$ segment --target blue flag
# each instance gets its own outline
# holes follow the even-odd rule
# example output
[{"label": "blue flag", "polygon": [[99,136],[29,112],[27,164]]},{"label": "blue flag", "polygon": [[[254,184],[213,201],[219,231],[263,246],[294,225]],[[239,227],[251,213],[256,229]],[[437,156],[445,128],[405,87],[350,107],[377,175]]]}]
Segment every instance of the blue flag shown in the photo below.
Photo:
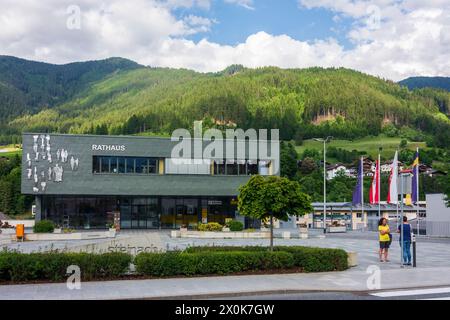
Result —
[{"label": "blue flag", "polygon": [[353,192],[352,203],[354,206],[363,204],[362,194],[363,182],[363,161],[361,157],[358,170],[357,183]]}]

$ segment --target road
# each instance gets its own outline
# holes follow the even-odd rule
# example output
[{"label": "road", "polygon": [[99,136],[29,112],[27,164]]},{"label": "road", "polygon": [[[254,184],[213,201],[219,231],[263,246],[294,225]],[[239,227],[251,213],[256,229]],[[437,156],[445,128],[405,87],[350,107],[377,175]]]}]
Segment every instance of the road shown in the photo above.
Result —
[{"label": "road", "polygon": [[435,287],[431,288],[416,288],[405,290],[391,290],[372,292],[305,292],[278,294],[252,295],[245,295],[237,297],[221,297],[220,300],[450,300],[450,287]]}]

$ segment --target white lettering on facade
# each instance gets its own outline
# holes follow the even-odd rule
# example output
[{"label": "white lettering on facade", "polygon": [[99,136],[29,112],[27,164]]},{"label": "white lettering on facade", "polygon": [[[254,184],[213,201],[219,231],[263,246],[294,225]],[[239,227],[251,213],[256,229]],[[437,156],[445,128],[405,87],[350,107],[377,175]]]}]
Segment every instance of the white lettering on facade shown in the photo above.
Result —
[{"label": "white lettering on facade", "polygon": [[126,150],[125,145],[101,145],[93,144],[92,146],[92,150],[95,151],[121,151],[121,152]]}]

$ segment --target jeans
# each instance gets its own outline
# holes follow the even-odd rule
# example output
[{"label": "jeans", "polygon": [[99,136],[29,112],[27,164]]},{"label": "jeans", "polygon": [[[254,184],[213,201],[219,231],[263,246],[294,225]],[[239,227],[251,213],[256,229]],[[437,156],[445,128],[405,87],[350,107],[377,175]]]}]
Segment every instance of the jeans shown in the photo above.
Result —
[{"label": "jeans", "polygon": [[[411,263],[411,253],[410,249],[411,245],[411,241],[404,241],[403,244],[403,263]],[[401,243],[400,244],[401,246]]]}]

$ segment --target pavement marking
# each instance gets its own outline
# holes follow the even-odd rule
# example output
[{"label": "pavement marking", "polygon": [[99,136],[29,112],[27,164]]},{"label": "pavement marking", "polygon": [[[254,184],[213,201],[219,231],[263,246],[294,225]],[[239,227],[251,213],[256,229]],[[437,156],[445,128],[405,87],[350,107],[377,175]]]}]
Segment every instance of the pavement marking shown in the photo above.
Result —
[{"label": "pavement marking", "polygon": [[436,298],[432,298],[422,299],[418,299],[421,300],[450,300],[450,297],[438,297]]},{"label": "pavement marking", "polygon": [[444,287],[440,288],[424,289],[416,290],[418,289],[412,290],[408,290],[388,291],[373,293],[371,293],[372,296],[383,297],[385,298],[390,297],[414,296],[434,294],[437,294],[450,293],[450,287]]}]

